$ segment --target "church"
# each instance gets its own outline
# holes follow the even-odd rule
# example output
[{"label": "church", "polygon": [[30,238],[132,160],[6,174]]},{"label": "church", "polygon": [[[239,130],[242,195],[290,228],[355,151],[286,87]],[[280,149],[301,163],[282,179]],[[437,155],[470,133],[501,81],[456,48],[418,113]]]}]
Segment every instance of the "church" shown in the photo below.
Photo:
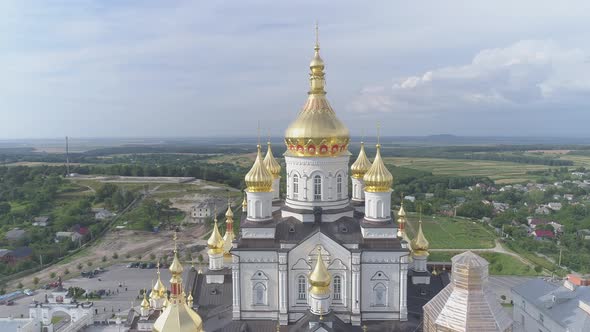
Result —
[{"label": "church", "polygon": [[[290,331],[308,331],[357,330],[361,325],[371,321],[388,322],[405,322],[408,318],[407,293],[409,276],[417,283],[429,284],[430,277],[426,267],[428,244],[421,231],[412,244],[404,232],[405,212],[402,205],[397,222],[392,215],[391,202],[393,177],[383,162],[378,143],[373,162],[369,162],[363,144],[353,164],[349,167],[352,156],[348,149],[350,141],[349,130],[338,118],[326,97],[324,63],[321,57],[319,44],[316,39],[314,56],[310,64],[310,88],[303,108],[286,130],[284,159],[286,167],[284,172],[274,156],[269,141],[264,159],[260,144],[252,168],[245,176],[246,187],[239,233],[234,239],[233,228],[233,212],[228,205],[225,236],[221,236],[216,222],[208,243],[209,268],[205,271],[201,288],[231,289],[231,318],[235,323],[256,326],[256,322],[271,322]],[[281,177],[285,177],[286,197],[279,197]],[[196,289],[195,299],[210,295]],[[411,246],[416,246],[413,260]]]}]

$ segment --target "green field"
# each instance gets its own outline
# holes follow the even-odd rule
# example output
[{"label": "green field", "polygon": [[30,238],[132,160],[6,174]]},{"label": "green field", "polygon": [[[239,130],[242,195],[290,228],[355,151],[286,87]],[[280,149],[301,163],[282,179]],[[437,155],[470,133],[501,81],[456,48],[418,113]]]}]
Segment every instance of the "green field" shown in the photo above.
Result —
[{"label": "green field", "polygon": [[[439,216],[423,216],[423,230],[426,237],[430,244],[430,248],[435,249],[478,249],[493,248],[495,244],[494,242],[496,235],[480,223],[462,219]],[[408,215],[409,222],[406,228],[408,234],[410,238],[414,238],[418,228],[417,216],[413,213]]]},{"label": "green field", "polygon": [[525,181],[534,181],[538,179],[538,176],[530,175],[526,174],[527,171],[540,170],[547,170],[550,166],[540,165],[534,165],[518,163],[497,161],[477,160],[448,159],[430,158],[421,158],[389,157],[385,159],[386,163],[390,163],[396,166],[401,166],[431,172],[436,175],[465,176],[486,176],[498,183],[517,183]]},{"label": "green field", "polygon": [[[489,268],[489,273],[492,275],[508,275],[531,276],[542,275],[535,272],[533,268],[523,263],[518,259],[512,256],[501,253],[483,252],[478,254],[490,263]],[[431,262],[450,262],[452,257],[462,252],[431,252],[428,260]]]}]

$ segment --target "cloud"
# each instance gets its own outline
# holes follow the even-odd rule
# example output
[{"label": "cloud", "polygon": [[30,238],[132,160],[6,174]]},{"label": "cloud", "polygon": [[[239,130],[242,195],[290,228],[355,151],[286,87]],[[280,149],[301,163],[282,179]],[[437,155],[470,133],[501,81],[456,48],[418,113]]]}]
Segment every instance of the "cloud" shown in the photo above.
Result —
[{"label": "cloud", "polygon": [[583,103],[582,96],[590,92],[590,71],[589,54],[581,49],[573,48],[564,48],[550,40],[522,40],[504,48],[485,49],[479,52],[469,64],[444,67],[427,71],[420,75],[410,76],[395,79],[391,85],[375,85],[363,89],[352,104],[352,110],[359,112],[405,112],[409,111],[422,112],[432,112],[473,111],[495,109],[508,109],[512,110],[542,108],[552,105],[568,106]]}]

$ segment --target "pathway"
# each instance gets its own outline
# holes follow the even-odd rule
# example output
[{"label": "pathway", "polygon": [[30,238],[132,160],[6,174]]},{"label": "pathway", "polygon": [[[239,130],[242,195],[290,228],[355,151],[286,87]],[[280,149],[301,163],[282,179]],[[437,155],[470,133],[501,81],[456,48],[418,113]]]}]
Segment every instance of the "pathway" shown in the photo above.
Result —
[{"label": "pathway", "polygon": [[503,247],[498,239],[495,239],[495,248],[489,248],[481,249],[483,248],[463,249],[465,248],[457,249],[459,248],[451,249],[431,249],[428,251],[437,252],[435,251],[444,252],[464,251],[481,252],[492,252],[506,254],[514,257],[531,267],[534,267],[535,265],[518,254],[514,252],[510,251]]}]

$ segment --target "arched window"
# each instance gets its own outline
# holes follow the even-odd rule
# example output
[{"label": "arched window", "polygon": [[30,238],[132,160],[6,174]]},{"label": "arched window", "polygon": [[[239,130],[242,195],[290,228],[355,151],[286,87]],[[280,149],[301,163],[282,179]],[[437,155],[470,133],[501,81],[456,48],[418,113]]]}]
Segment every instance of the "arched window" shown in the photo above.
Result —
[{"label": "arched window", "polygon": [[298,300],[306,300],[307,290],[307,286],[306,277],[302,275],[298,277]]},{"label": "arched window", "polygon": [[334,276],[333,281],[333,299],[336,300],[341,300],[342,298],[342,280],[340,276]]},{"label": "arched window", "polygon": [[339,174],[337,176],[337,199],[341,199],[342,197],[342,176],[343,175]]},{"label": "arched window", "polygon": [[373,295],[374,305],[377,306],[387,306],[387,288],[382,283],[378,283],[373,289]]},{"label": "arched window", "polygon": [[376,213],[376,217],[378,218],[382,218],[384,217],[383,208],[383,202],[384,201],[378,200],[376,209],[377,209]]},{"label": "arched window", "polygon": [[256,218],[262,218],[262,202],[260,200],[256,200],[258,201],[255,201],[255,212],[253,217]]},{"label": "arched window", "polygon": [[263,283],[258,283],[254,286],[253,293],[253,301],[254,305],[266,305],[266,288]]},{"label": "arched window", "polygon": [[316,175],[313,179],[314,183],[314,200],[316,200],[317,201],[322,199],[321,190],[322,192],[322,180],[320,175]]},{"label": "arched window", "polygon": [[298,198],[299,188],[298,181],[299,183],[299,178],[297,174],[296,173],[293,177],[293,199],[297,200]]}]

